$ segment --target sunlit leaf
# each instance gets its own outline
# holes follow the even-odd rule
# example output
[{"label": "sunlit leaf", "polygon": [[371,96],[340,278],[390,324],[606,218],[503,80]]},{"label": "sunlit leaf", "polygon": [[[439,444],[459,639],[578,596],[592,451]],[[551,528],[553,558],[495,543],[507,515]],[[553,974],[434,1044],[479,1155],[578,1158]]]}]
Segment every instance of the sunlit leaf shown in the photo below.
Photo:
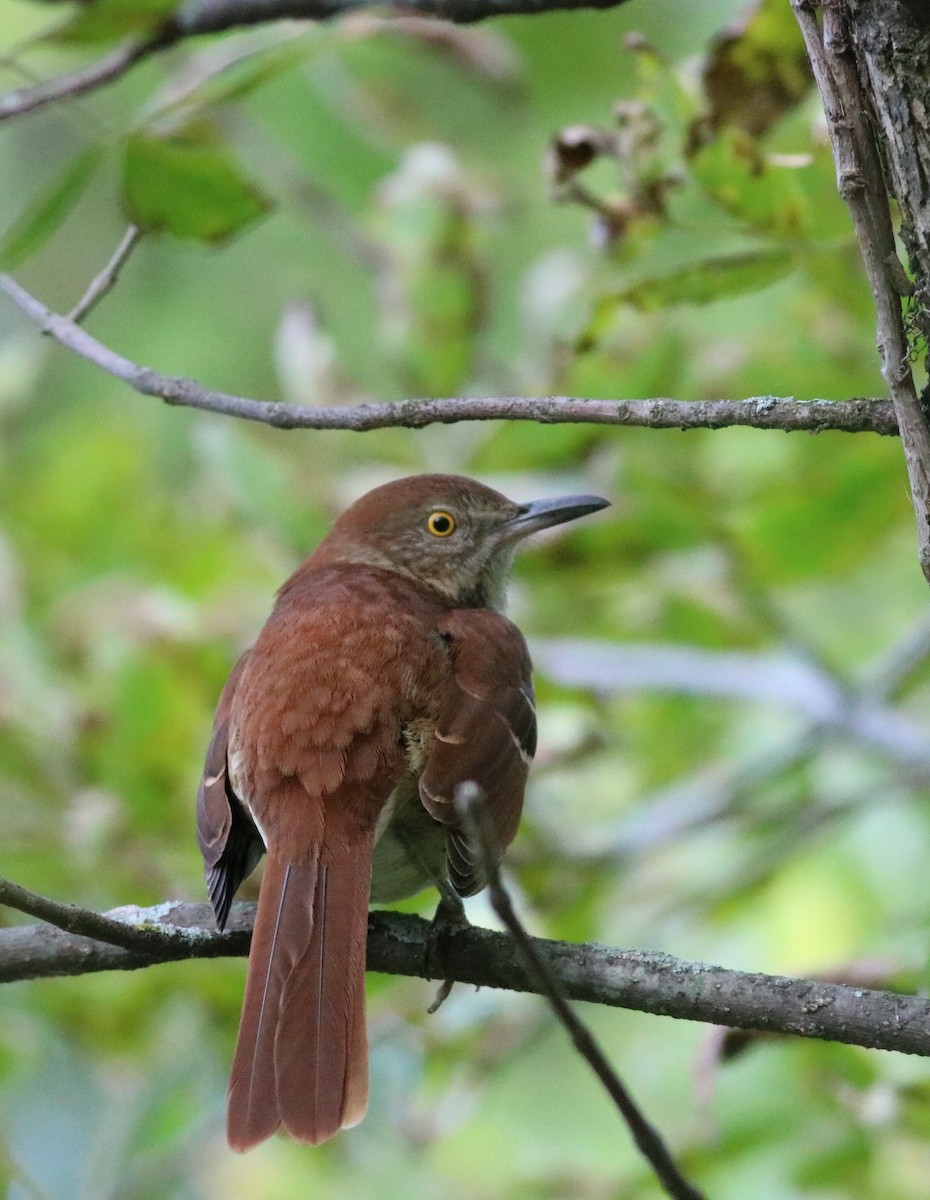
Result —
[{"label": "sunlit leaf", "polygon": [[244,175],[223,147],[202,142],[188,141],[181,137],[163,138],[136,134],[126,145],[123,176],[124,200],[132,220],[143,229],[169,232],[179,237],[212,242],[226,238],[268,212],[269,202]]}]

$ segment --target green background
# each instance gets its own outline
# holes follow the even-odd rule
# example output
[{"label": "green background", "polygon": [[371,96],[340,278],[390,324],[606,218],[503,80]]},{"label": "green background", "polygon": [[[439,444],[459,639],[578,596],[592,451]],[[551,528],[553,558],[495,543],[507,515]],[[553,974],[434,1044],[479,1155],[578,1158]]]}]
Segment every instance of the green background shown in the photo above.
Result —
[{"label": "green background", "polygon": [[[928,618],[899,443],[871,435],[692,432],[490,423],[366,434],[283,432],[160,405],[51,345],[6,301],[0,318],[0,874],[58,899],[98,908],[204,897],[192,809],[213,707],[229,666],[258,631],[277,587],[347,502],[381,480],[428,469],[470,473],[522,500],[579,490],[610,496],[613,509],[525,548],[509,605],[536,650],[541,742],[508,877],[529,927],[553,937],[647,947],[750,971],[839,974],[917,989],[925,983],[930,885]],[[320,29],[277,26],[180,45],[98,92],[0,128],[0,259],[51,308],[66,312],[113,251],[130,213],[150,229],[87,329],[130,359],[244,395],[323,404],[461,394],[684,398],[881,395],[870,297],[835,180],[817,99],[802,87],[755,137],[733,116],[699,137],[703,74],[739,4],[634,1],[613,12],[500,19],[438,42],[357,19]],[[430,984],[368,976],[373,1098],[364,1124],[317,1151],[276,1139],[241,1159],[224,1147],[223,1106],[245,963],[217,961],[3,987],[0,997],[0,1168],[14,1200],[277,1200],[280,1196],[641,1199],[659,1194],[598,1087],[538,998],[459,988],[435,1017]],[[818,1043],[767,1040],[722,1064],[706,1027],[637,1014],[584,1008],[613,1061],[698,1183],[717,1200],[930,1198],[930,1075],[922,1060]],[[87,63],[153,4],[112,0],[84,10],[7,0],[0,13],[5,88]],[[655,133],[621,162],[603,157],[579,178],[594,197],[630,215],[626,236],[606,243],[582,204],[556,202],[541,165],[551,136],[582,123],[613,131],[618,98],[642,105],[632,125]],[[743,46],[747,78],[793,69],[799,43],[787,2],[768,4]],[[645,213],[635,203],[657,180],[670,179],[664,211]],[[638,678],[614,668],[602,645],[640,653]],[[628,32],[642,33],[658,53],[625,46]],[[599,643],[586,659],[568,640]],[[471,919],[493,920],[479,897]],[[675,682],[660,682],[667,651]]]}]

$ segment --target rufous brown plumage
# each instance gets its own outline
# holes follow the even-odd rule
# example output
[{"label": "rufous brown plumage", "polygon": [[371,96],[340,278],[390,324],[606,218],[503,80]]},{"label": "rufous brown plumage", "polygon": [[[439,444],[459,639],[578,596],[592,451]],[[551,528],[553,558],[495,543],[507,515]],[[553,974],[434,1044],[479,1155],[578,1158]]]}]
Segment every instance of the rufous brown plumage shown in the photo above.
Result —
[{"label": "rufous brown plumage", "polygon": [[224,927],[236,888],[266,853],[228,1099],[228,1140],[233,1149],[246,1150],[281,1128],[298,1141],[316,1144],[362,1119],[368,1095],[368,1055],[364,1010],[364,981],[368,904],[396,900],[446,880],[463,897],[485,886],[481,862],[452,805],[456,787],[472,780],[483,792],[501,853],[515,836],[536,735],[530,662],[523,636],[500,611],[515,546],[526,534],[597,511],[608,502],[589,495],[519,505],[478,482],[457,476],[423,475],[388,484],[369,492],[342,514],[327,537],[281,588],[273,611],[253,646],[234,667],[220,698],[198,797],[198,834],[217,923]]}]

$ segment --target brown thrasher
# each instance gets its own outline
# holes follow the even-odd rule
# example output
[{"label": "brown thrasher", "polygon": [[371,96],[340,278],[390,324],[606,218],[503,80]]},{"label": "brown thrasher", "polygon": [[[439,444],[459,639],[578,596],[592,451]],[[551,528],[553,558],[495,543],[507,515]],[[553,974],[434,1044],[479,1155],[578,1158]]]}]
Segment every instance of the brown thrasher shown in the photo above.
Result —
[{"label": "brown thrasher", "polygon": [[515,837],[536,733],[530,662],[523,635],[500,611],[516,545],[525,535],[602,509],[608,502],[589,495],[519,504],[474,481],[457,476],[423,475],[388,484],[369,492],[344,512],[318,547],[281,588],[273,611],[253,647],[235,665],[220,697],[198,797],[198,835],[217,924],[223,929],[237,888],[267,851],[252,939],[244,1001],[228,1096],[228,1141],[243,1151],[282,1128],[295,1139],[315,1145],[361,1120],[368,1100],[368,1054],[363,1005],[368,901],[390,902],[445,881],[462,897],[478,892],[486,882],[478,855],[452,804],[456,786],[471,780],[481,788],[500,853]]}]

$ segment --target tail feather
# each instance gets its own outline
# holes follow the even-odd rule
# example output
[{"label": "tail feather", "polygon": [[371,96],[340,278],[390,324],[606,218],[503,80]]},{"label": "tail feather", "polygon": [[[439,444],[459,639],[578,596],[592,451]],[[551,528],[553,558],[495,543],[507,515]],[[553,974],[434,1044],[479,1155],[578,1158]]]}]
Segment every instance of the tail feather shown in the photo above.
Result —
[{"label": "tail feather", "polygon": [[[368,1054],[364,1001],[364,981],[369,879],[360,861],[320,866],[315,902],[313,937],[303,964],[288,977],[282,998],[275,1055],[279,1107],[285,1130],[295,1139],[317,1145],[344,1127],[356,1124],[364,1116],[368,1094]],[[308,1042],[313,1048],[313,1061],[310,1070],[306,1058]],[[365,847],[365,863],[370,862],[370,850]]]},{"label": "tail feather", "polygon": [[228,1139],[232,1149],[245,1150],[270,1136],[281,1125],[295,1139],[316,1145],[361,1119],[368,1101],[368,1062],[364,1007],[364,979],[371,848],[366,841],[336,863],[320,864],[319,853],[310,860],[287,862],[269,853],[254,930],[243,1009],[228,1098]]}]

